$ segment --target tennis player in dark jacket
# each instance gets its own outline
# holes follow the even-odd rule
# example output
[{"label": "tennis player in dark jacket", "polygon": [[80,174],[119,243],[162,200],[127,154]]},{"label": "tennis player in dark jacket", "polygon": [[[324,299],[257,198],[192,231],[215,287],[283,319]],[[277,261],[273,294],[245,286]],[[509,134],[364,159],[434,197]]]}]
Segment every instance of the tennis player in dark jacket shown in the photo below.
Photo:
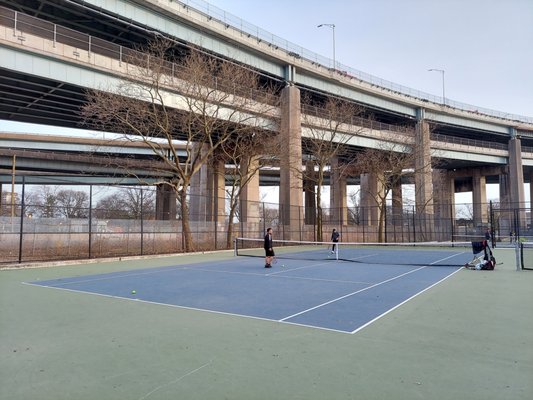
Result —
[{"label": "tennis player in dark jacket", "polygon": [[331,241],[333,242],[331,253],[335,253],[336,245],[339,241],[340,234],[339,233],[339,232],[335,230],[337,229],[333,229],[331,237]]},{"label": "tennis player in dark jacket", "polygon": [[272,260],[275,255],[273,247],[272,230],[272,228],[268,228],[265,235],[264,239],[265,259],[265,268],[271,268],[271,266]]}]

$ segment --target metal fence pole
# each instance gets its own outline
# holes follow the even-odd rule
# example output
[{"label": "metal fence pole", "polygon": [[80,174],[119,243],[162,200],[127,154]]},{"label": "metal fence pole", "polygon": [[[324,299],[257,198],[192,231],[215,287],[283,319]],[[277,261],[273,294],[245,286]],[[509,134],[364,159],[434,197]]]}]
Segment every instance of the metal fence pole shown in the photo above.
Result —
[{"label": "metal fence pole", "polygon": [[89,234],[88,243],[88,247],[89,245],[88,252],[88,259],[92,258],[92,189],[93,189],[92,185],[93,184],[89,185],[89,206],[88,227],[88,236]]},{"label": "metal fence pole", "polygon": [[140,248],[141,254],[141,256],[144,255],[144,230],[143,201],[143,190],[141,187],[140,192],[140,236],[141,234],[140,242],[141,250]]},{"label": "metal fence pole", "polygon": [[25,208],[25,176],[22,176],[22,197],[21,208],[20,225],[19,246],[19,252],[18,263],[22,263],[23,245],[23,227]]}]

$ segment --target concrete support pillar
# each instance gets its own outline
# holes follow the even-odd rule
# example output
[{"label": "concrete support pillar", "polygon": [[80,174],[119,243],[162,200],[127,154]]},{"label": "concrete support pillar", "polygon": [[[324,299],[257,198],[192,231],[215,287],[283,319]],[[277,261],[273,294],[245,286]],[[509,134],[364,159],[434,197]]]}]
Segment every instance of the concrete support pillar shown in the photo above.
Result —
[{"label": "concrete support pillar", "polygon": [[[190,190],[189,212],[191,221],[206,221],[209,213],[208,210],[208,196],[212,188],[212,183],[209,178],[209,168],[207,163],[201,166],[200,170],[195,173],[191,179]],[[201,152],[207,151],[205,145],[197,144],[193,144],[193,152],[203,151]]]},{"label": "concrete support pillar", "polygon": [[415,168],[415,193],[416,209],[418,213],[433,214],[433,194],[432,175],[431,156],[429,123],[421,118],[416,125]]},{"label": "concrete support pillar", "polygon": [[314,169],[315,165],[312,160],[307,160],[305,168],[306,168],[305,178],[303,184],[304,197],[305,217],[305,224],[310,225],[316,225],[316,199],[315,190],[316,174]]},{"label": "concrete support pillar", "polygon": [[332,223],[336,225],[346,225],[348,220],[347,207],[347,188],[346,177],[341,173],[338,158],[334,157],[331,161],[330,190],[330,206],[332,213]]},{"label": "concrete support pillar", "polygon": [[403,197],[401,177],[395,180],[391,191],[392,193],[392,204],[393,224],[398,225],[402,225],[403,205]]},{"label": "concrete support pillar", "polygon": [[473,218],[474,226],[480,226],[487,223],[488,219],[488,216],[486,200],[486,180],[485,176],[482,176],[479,169],[475,168],[473,171],[472,181],[473,191]]},{"label": "concrete support pillar", "polygon": [[434,215],[436,240],[451,240],[454,227],[455,211],[455,180],[451,172],[443,170],[433,170],[433,181],[434,193],[433,197],[434,201]]},{"label": "concrete support pillar", "polygon": [[509,142],[509,184],[510,204],[512,209],[516,210],[514,216],[514,232],[521,235],[527,230],[527,224],[525,206],[524,180],[523,173],[521,147],[521,141],[517,134],[516,129],[511,128],[511,138]]},{"label": "concrete support pillar", "polygon": [[530,187],[529,185],[530,193],[530,222],[529,220],[530,227],[533,227],[533,211],[532,213],[533,207],[533,172],[530,173],[529,179]]},{"label": "concrete support pillar", "polygon": [[509,142],[509,188],[510,202],[513,208],[517,208],[524,207],[525,198],[524,193],[524,183],[521,152],[521,140],[516,135],[516,130],[514,133]]},{"label": "concrete support pillar", "polygon": [[242,187],[240,193],[241,206],[240,210],[241,214],[241,219],[243,222],[256,223],[260,223],[260,211],[259,207],[260,203],[260,197],[259,172],[258,168],[259,162],[259,157],[253,157],[248,162],[244,162],[241,166],[243,175],[247,173],[253,172],[253,174]]},{"label": "concrete support pillar", "polygon": [[281,112],[280,133],[282,140],[280,151],[280,190],[281,220],[284,227],[284,234],[286,239],[299,239],[300,227],[302,220],[302,179],[301,175],[302,165],[300,90],[294,86],[287,86],[282,90],[281,97]]},{"label": "concrete support pillar", "polygon": [[225,200],[226,195],[225,188],[225,164],[223,160],[214,160],[209,170],[208,175],[211,175],[212,189],[211,193],[212,205],[209,210],[211,214],[207,216],[210,221],[216,221],[220,223],[225,222],[225,213],[226,215]]},{"label": "concrete support pillar", "polygon": [[505,236],[514,229],[513,224],[513,213],[511,209],[510,196],[510,181],[508,172],[509,168],[506,168],[506,172],[501,174],[499,177],[499,192],[500,198],[499,227],[499,233],[501,236]]},{"label": "concrete support pillar", "polygon": [[377,200],[379,192],[383,190],[382,186],[375,174],[371,173],[372,174],[362,174],[360,178],[360,201],[361,223],[367,226],[371,226],[378,227],[378,219],[379,213]]},{"label": "concrete support pillar", "polygon": [[418,224],[418,237],[414,240],[433,240],[434,224],[433,190],[432,177],[431,154],[429,123],[424,120],[424,109],[418,109],[418,121],[416,125],[415,134],[415,199]]},{"label": "concrete support pillar", "polygon": [[156,187],[156,220],[172,220],[176,219],[176,193],[174,189],[168,185],[163,184]]},{"label": "concrete support pillar", "polygon": [[506,173],[501,174],[499,177],[499,200],[501,209],[510,209],[510,190],[509,175],[507,170]]}]

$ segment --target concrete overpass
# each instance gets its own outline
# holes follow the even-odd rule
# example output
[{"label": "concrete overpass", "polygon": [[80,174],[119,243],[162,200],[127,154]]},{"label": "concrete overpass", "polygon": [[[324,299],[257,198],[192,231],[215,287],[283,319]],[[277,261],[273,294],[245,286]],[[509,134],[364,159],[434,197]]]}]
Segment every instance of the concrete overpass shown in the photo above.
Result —
[{"label": "concrete overpass", "polygon": [[[78,111],[85,101],[84,89],[116,84],[120,77],[124,56],[134,45],[146,43],[154,35],[168,36],[183,46],[200,45],[211,53],[238,61],[255,68],[282,88],[288,83],[287,92],[337,96],[362,104],[375,116],[374,123],[381,125],[353,138],[354,147],[367,147],[380,132],[396,132],[395,127],[409,125],[415,129],[426,150],[437,147],[448,171],[485,166],[506,166],[508,173],[507,196],[510,203],[522,202],[521,182],[532,173],[527,147],[533,145],[533,119],[480,108],[429,95],[364,74],[339,64],[331,65],[328,60],[263,31],[251,27],[213,7],[191,6],[186,2],[155,0],[119,0],[111,2],[102,0],[66,0],[58,1],[0,0],[0,21],[0,119],[42,123],[60,126],[77,127],[80,122]],[[289,204],[301,204],[297,192],[284,197]],[[424,192],[431,191],[431,183],[426,182]],[[429,123],[435,127],[430,135]]]}]

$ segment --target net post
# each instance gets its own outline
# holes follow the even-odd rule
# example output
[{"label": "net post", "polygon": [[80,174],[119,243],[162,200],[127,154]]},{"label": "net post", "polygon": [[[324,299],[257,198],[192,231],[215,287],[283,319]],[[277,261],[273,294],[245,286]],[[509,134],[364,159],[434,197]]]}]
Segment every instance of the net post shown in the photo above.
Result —
[{"label": "net post", "polygon": [[517,240],[515,240],[515,252],[516,266],[516,270],[519,271],[522,269],[521,266],[523,261],[521,255],[521,246],[519,241]]},{"label": "net post", "polygon": [[234,255],[235,257],[238,256],[237,245],[237,239],[239,238],[235,237],[234,240]]},{"label": "net post", "polygon": [[339,243],[336,243],[335,250],[335,258],[337,262],[339,259]]}]

